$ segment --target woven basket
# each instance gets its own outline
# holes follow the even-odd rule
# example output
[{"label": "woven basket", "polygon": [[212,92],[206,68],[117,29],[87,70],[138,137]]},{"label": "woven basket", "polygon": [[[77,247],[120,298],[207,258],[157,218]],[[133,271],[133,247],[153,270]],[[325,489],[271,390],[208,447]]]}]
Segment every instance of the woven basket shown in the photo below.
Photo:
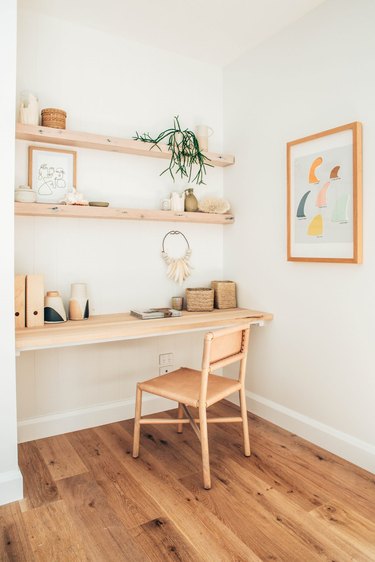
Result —
[{"label": "woven basket", "polygon": [[64,129],[66,128],[66,119],[67,115],[66,112],[60,109],[52,108],[46,108],[41,111],[42,119],[42,126]]},{"label": "woven basket", "polygon": [[215,295],[214,300],[215,308],[220,309],[237,308],[236,289],[236,283],[232,281],[212,281],[211,286],[214,290]]},{"label": "woven basket", "polygon": [[214,304],[214,290],[209,288],[186,288],[186,307],[187,311],[203,312],[204,311],[212,311]]}]

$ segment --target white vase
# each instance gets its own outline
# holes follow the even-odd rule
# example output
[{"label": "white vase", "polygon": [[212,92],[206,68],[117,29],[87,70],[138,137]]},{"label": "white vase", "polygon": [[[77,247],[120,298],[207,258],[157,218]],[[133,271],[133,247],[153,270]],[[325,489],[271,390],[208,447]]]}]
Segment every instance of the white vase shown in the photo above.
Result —
[{"label": "white vase", "polygon": [[69,302],[69,320],[84,320],[89,318],[89,303],[87,293],[87,285],[83,283],[72,283],[71,286],[71,296]]},{"label": "white vase", "polygon": [[212,128],[206,125],[198,125],[196,128],[196,135],[198,142],[200,150],[204,152],[204,151],[208,151],[208,139],[213,133],[214,132]]},{"label": "white vase", "polygon": [[171,207],[170,207],[172,211],[184,211],[185,194],[184,191],[181,195],[177,192],[172,192],[171,195]]},{"label": "white vase", "polygon": [[30,125],[39,125],[39,117],[40,115],[38,98],[31,92],[21,92],[21,100],[19,112],[19,117],[20,123]]},{"label": "white vase", "polygon": [[63,304],[62,299],[58,291],[48,291],[44,299],[44,322],[48,324],[67,322],[67,317],[66,312]]}]

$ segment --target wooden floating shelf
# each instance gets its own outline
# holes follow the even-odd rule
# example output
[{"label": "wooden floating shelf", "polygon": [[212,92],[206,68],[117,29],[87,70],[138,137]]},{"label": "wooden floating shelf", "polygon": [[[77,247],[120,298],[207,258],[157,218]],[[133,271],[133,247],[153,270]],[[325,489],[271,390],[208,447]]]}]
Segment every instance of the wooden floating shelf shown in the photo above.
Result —
[{"label": "wooden floating shelf", "polygon": [[[22,140],[85,148],[145,156],[166,159],[170,159],[170,153],[166,144],[159,144],[160,150],[156,147],[152,148],[150,144],[130,139],[125,139],[90,133],[79,132],[47,127],[21,124],[16,124],[16,138]],[[205,154],[209,160],[209,163],[215,166],[224,167],[234,164],[235,160],[234,156],[207,152]]]},{"label": "wooden floating shelf", "polygon": [[15,214],[21,216],[63,217],[68,218],[74,218],[122,220],[140,220],[194,223],[219,224],[224,225],[234,223],[234,216],[231,214],[216,214],[197,212],[187,212],[135,209],[106,207],[85,206],[73,205],[64,205],[37,203],[23,203],[15,202]]}]

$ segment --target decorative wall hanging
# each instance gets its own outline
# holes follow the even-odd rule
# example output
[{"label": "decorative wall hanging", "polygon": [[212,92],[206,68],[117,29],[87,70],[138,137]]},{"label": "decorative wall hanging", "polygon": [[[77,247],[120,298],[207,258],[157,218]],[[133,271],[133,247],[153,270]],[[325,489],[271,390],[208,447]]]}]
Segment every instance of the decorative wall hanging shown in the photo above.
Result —
[{"label": "decorative wall hanging", "polygon": [[33,146],[29,146],[29,153],[28,184],[36,191],[38,203],[60,203],[71,189],[76,186],[76,153],[75,151]]},{"label": "decorative wall hanging", "polygon": [[287,143],[287,251],[288,261],[361,263],[362,259],[362,127],[360,122],[349,124]]},{"label": "decorative wall hanging", "polygon": [[[189,243],[187,239],[183,233],[179,231],[169,231],[164,237],[162,243],[162,257],[168,267],[167,272],[167,277],[180,285],[191,275],[192,266],[190,265],[191,251]],[[166,251],[165,246],[165,241],[169,235],[181,235],[184,239],[186,243],[187,248],[183,257],[179,258],[174,258],[170,257]]]}]

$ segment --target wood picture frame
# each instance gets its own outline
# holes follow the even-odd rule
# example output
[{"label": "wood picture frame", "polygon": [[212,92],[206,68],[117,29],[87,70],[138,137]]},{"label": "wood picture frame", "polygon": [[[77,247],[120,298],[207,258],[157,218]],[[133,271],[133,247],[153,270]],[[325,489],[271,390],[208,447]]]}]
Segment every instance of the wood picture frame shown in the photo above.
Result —
[{"label": "wood picture frame", "polygon": [[59,203],[65,198],[66,194],[72,191],[76,186],[77,151],[37,146],[29,146],[28,153],[28,185],[34,189],[37,195],[37,203]]},{"label": "wood picture frame", "polygon": [[313,262],[362,263],[362,126],[359,121],[348,124],[287,143],[287,261]]}]

